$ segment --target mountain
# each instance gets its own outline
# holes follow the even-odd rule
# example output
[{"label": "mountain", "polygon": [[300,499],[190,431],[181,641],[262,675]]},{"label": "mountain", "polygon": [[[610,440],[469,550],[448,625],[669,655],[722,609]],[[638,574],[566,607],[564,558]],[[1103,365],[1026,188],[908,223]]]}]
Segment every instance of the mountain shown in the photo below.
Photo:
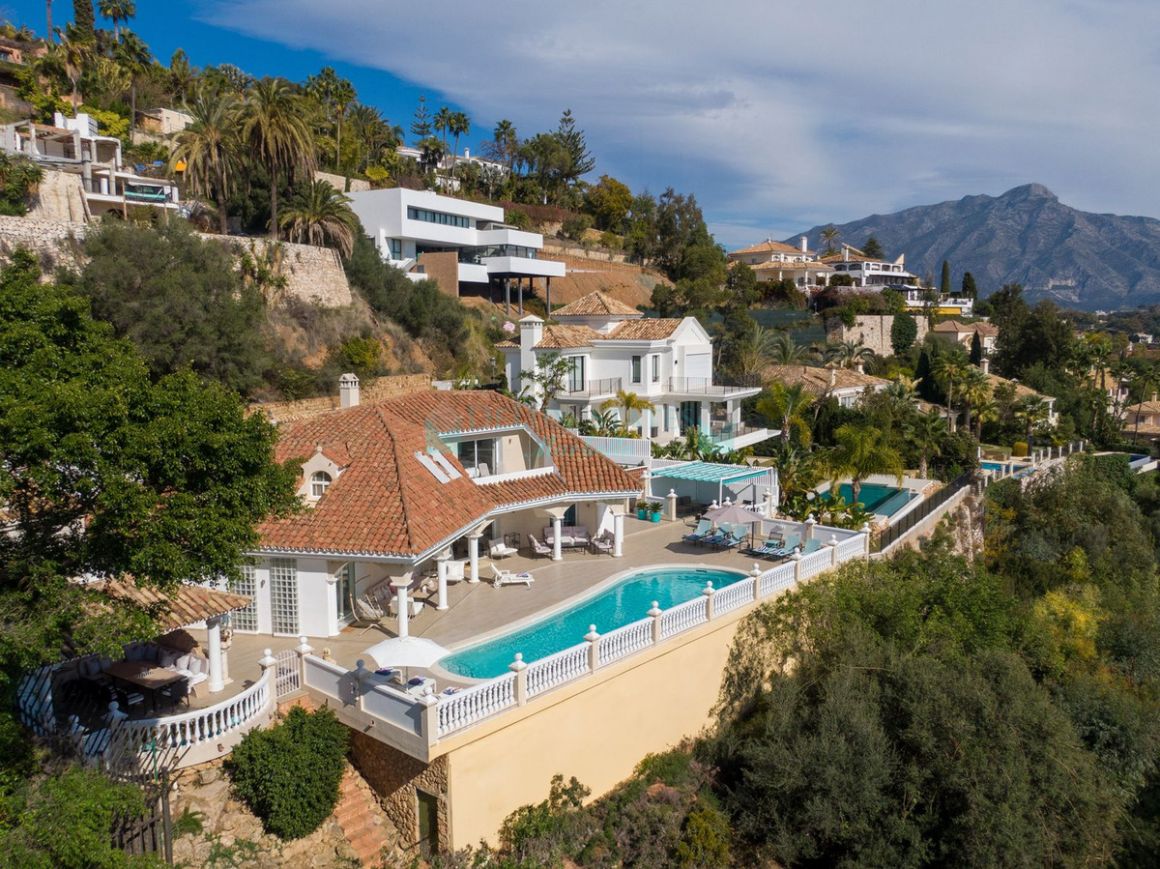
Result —
[{"label": "mountain", "polygon": [[[1084,212],[1065,205],[1042,184],[1030,184],[1014,188],[999,196],[975,195],[933,205],[913,207],[893,214],[875,215],[837,226],[841,240],[858,248],[873,234],[891,259],[904,252],[909,272],[938,280],[943,259],[950,261],[956,287],[964,271],[971,271],[983,296],[1008,283],[1021,283],[1030,298],[1050,298],[1064,306],[1089,310],[1125,308],[1160,303],[1160,219]],[[807,232],[811,248],[822,248],[821,225]],[[796,244],[800,235],[786,241]]]}]

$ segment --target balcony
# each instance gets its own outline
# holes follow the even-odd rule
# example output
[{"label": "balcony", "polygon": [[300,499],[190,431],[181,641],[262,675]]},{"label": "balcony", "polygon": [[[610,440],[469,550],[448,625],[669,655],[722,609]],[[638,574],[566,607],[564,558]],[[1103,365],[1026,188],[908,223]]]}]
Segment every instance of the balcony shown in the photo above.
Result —
[{"label": "balcony", "polygon": [[557,395],[557,399],[590,399],[615,396],[622,387],[622,378],[615,377],[591,380],[580,383],[565,382]]},{"label": "balcony", "polygon": [[754,426],[742,423],[736,424],[725,422],[711,422],[708,434],[711,441],[716,445],[726,449],[739,449],[757,444],[779,433],[763,427]]},{"label": "balcony", "polygon": [[669,377],[668,382],[668,393],[683,396],[703,396],[720,398],[746,397],[758,394],[761,388],[760,382],[756,381],[747,385],[727,385],[713,382],[712,378],[700,377]]}]

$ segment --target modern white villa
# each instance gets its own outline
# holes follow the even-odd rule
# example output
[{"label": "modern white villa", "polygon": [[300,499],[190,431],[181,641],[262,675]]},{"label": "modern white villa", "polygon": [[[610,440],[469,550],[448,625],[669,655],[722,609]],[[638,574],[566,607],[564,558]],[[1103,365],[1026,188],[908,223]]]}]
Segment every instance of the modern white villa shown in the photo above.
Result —
[{"label": "modern white villa", "polygon": [[645,318],[642,313],[602,293],[594,292],[553,312],[553,324],[531,314],[519,321],[519,339],[498,343],[505,357],[505,372],[511,390],[541,396],[541,386],[532,378],[551,357],[563,356],[569,371],[546,409],[553,415],[581,420],[588,419],[621,390],[652,402],[654,408],[630,412],[623,426],[662,445],[696,427],[724,449],[738,449],[758,443],[772,435],[767,429],[746,426],[742,420],[742,402],[760,393],[760,386],[727,386],[714,381],[712,339],[696,318]]},{"label": "modern white villa", "polygon": [[918,278],[905,269],[905,254],[901,254],[893,261],[867,256],[860,250],[847,244],[843,243],[839,252],[828,256],[822,257],[821,261],[831,267],[836,275],[847,275],[852,279],[854,288],[866,288],[901,287],[916,284]]},{"label": "modern white villa", "polygon": [[0,127],[0,146],[6,153],[25,156],[48,168],[78,175],[82,183],[88,216],[95,217],[108,213],[126,215],[130,207],[145,206],[177,211],[181,206],[177,185],[168,179],[146,176],[130,171],[123,161],[120,139],[99,135],[97,121],[83,112],[70,119],[57,111],[52,127],[25,120]]},{"label": "modern white villa", "polygon": [[492,284],[502,283],[509,304],[512,281],[521,292],[525,280],[530,288],[534,279],[544,279],[545,296],[550,296],[550,279],[566,275],[563,262],[539,258],[544,242],[541,234],[520,230],[504,223],[503,208],[459,199],[427,191],[394,188],[350,193],[351,207],[384,260],[404,271],[412,280],[435,279],[448,291],[468,285],[487,287]]}]

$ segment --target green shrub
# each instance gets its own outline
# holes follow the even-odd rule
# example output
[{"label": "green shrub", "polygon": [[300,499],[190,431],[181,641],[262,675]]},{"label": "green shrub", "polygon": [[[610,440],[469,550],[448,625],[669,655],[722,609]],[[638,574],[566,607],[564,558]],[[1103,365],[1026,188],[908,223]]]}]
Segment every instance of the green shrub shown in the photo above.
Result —
[{"label": "green shrub", "polygon": [[251,731],[234,750],[227,763],[236,794],[261,820],[266,831],[285,839],[302,838],[317,829],[333,810],[337,802],[348,742],[348,730],[328,709],[321,709],[311,714],[297,707],[290,711],[284,722],[268,730]]},{"label": "green shrub", "polygon": [[1011,453],[1012,457],[1025,457],[1029,455],[1029,447],[1027,443],[1023,441],[1016,441],[1013,445]]},{"label": "green shrub", "polygon": [[562,224],[561,233],[564,237],[579,241],[583,239],[585,234],[593,225],[593,220],[588,214],[576,214],[566,219]]},{"label": "green shrub", "polygon": [[32,188],[42,180],[42,170],[35,164],[26,158],[0,154],[0,214],[10,216],[24,216],[27,212]]},{"label": "green shrub", "polygon": [[694,806],[686,817],[676,849],[677,864],[681,867],[718,867],[731,865],[731,831],[728,819],[721,810],[704,799],[698,798]]}]

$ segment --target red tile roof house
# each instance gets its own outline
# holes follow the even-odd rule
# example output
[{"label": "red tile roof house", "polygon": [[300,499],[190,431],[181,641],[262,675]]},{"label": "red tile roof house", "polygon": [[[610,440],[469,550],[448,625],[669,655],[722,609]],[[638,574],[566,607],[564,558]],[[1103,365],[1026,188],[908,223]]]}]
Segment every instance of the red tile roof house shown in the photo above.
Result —
[{"label": "red tile roof house", "polygon": [[[615,552],[621,551],[625,500],[639,493],[642,484],[550,418],[497,393],[483,391],[421,392],[373,404],[359,405],[357,377],[344,375],[342,408],[283,426],[276,452],[278,461],[301,461],[300,490],[306,509],[294,517],[266,522],[259,527],[261,543],[238,591],[255,599],[250,607],[233,615],[234,630],[280,635],[335,636],[353,619],[353,600],[373,590],[396,594],[401,603],[435,562],[456,552],[467,560],[467,581],[478,581],[480,555],[487,555],[489,542],[519,533],[521,545],[549,524],[586,526],[592,537],[606,530],[615,536]],[[405,616],[400,616],[400,632],[406,629]]]}]

